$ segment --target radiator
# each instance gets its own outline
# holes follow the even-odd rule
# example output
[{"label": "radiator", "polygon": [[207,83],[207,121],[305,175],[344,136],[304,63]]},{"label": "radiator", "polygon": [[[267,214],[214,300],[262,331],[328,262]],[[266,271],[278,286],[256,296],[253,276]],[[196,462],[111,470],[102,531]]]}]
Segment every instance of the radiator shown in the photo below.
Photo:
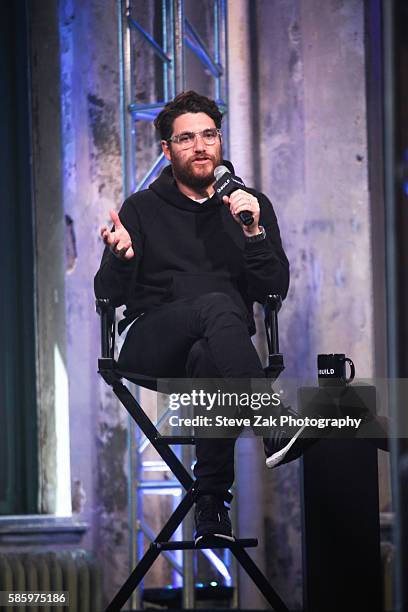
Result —
[{"label": "radiator", "polygon": [[55,606],[42,606],[1,607],[2,612],[15,612],[19,611],[30,612],[101,612],[102,608],[102,589],[100,572],[90,553],[81,550],[40,553],[6,553],[0,554],[0,591],[69,591],[69,607]]}]

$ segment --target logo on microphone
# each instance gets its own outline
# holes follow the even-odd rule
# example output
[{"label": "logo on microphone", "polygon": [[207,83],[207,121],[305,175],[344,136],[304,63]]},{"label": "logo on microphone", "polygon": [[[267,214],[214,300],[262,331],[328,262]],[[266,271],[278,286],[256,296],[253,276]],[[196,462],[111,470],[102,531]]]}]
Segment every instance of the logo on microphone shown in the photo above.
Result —
[{"label": "logo on microphone", "polygon": [[228,178],[221,186],[216,189],[217,193],[219,193],[230,183],[230,179]]},{"label": "logo on microphone", "polygon": [[231,177],[234,183],[235,183],[241,187],[245,189],[245,184],[240,180],[236,177]]}]

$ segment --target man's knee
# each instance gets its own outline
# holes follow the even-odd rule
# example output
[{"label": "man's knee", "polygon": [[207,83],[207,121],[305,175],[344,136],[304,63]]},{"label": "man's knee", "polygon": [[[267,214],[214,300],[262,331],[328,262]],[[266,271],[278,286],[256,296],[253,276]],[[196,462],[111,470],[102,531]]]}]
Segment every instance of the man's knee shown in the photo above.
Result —
[{"label": "man's knee", "polygon": [[216,378],[220,377],[220,373],[216,367],[206,339],[200,339],[194,343],[189,352],[186,363],[186,373],[188,378]]}]

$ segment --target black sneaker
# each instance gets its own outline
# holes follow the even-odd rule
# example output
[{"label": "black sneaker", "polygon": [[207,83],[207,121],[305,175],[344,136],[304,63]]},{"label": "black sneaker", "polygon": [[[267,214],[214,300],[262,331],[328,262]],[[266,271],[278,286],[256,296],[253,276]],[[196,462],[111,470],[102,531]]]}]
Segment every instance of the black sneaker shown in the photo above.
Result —
[{"label": "black sneaker", "polygon": [[263,439],[266,458],[266,467],[273,468],[277,466],[294,460],[300,457],[308,447],[317,442],[318,438],[314,438],[310,437],[310,427],[301,426],[292,436],[288,431],[281,428],[273,428],[269,437]]},{"label": "black sneaker", "polygon": [[375,416],[369,408],[373,398],[369,396],[373,389],[367,385],[366,394],[364,387],[356,390],[352,387],[332,388],[322,388],[317,391],[311,389],[304,410],[302,417],[290,408],[285,408],[286,414],[296,418],[301,418],[307,416],[313,419],[327,418],[332,419],[343,418],[347,416],[361,419],[361,424],[357,430],[344,429],[340,431],[333,426],[322,428],[306,424],[300,427],[276,427],[271,430],[268,437],[264,439],[264,447],[267,467],[272,468],[299,458],[307,449],[323,437],[357,437],[366,438],[368,442],[383,450],[389,450],[388,437],[388,420],[382,417]]},{"label": "black sneaker", "polygon": [[207,494],[199,497],[196,503],[195,512],[195,523],[196,527],[195,540],[195,544],[199,543],[203,538],[210,537],[218,537],[232,541],[235,541],[232,532],[231,522],[229,517],[228,510],[223,501],[213,495]]},{"label": "black sneaker", "polygon": [[[290,462],[302,456],[307,449],[318,441],[324,435],[321,430],[306,425],[301,427],[292,435],[286,430],[279,428],[274,428],[268,438],[263,439],[266,458],[266,467],[271,468]],[[366,439],[368,443],[373,445],[378,449],[389,452],[390,448],[389,439],[389,423],[386,417],[375,416],[368,414],[363,421],[358,430],[354,433],[354,437]],[[331,437],[338,437],[335,430],[331,430]],[[328,437],[326,433],[324,437]]]}]

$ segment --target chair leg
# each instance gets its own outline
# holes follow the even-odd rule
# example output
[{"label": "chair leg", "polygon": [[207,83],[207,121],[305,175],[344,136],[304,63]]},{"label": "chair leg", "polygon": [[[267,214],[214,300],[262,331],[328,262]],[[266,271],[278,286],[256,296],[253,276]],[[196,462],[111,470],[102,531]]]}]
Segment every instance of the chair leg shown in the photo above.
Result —
[{"label": "chair leg", "polygon": [[195,498],[195,490],[193,485],[187,492],[182,500],[161,530],[154,541],[139,562],[126,581],[120,589],[104,612],[118,612],[130,597],[145,575],[161,552],[159,547],[154,544],[158,542],[167,542],[174,533],[193,505]]},{"label": "chair leg", "polygon": [[144,412],[140,405],[126,387],[118,380],[112,386],[114,392],[131,416],[149,440],[162,459],[170,468],[175,477],[179,480],[180,484],[187,490],[191,487],[194,481],[182,463],[170,447],[159,443],[160,434],[156,428]]},{"label": "chair leg", "polygon": [[142,580],[160,553],[160,550],[150,547],[139,562],[126,581],[119,590],[105,610],[105,612],[119,612]]},{"label": "chair leg", "polygon": [[242,546],[231,545],[230,547],[231,551],[239,563],[244,569],[275,612],[290,612],[280,597],[270,584],[263,573],[259,569],[255,563]]}]

